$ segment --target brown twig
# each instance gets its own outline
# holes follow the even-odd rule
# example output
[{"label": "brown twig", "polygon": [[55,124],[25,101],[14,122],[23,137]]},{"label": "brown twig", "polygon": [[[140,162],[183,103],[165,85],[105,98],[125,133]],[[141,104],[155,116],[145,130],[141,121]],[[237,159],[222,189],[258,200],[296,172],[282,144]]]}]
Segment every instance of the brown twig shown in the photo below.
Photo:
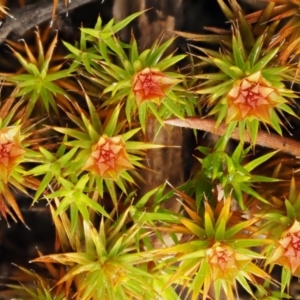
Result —
[{"label": "brown twig", "polygon": [[[282,151],[297,157],[300,157],[300,143],[292,139],[279,136],[275,134],[269,133],[263,131],[259,131],[256,144],[265,147]],[[183,127],[206,131],[220,136],[224,135],[226,131],[226,124],[220,124],[217,128],[215,127],[216,121],[212,119],[207,118],[191,117],[185,119],[173,118],[165,120],[164,123],[166,124]],[[236,128],[232,133],[231,138],[236,140],[240,140],[239,132]],[[252,141],[248,135],[245,135],[244,140],[245,142],[249,143]]]},{"label": "brown twig", "polygon": [[[34,4],[28,5],[24,7],[9,11],[9,12],[12,17],[7,17],[0,29],[0,44],[3,43],[10,33],[13,33],[20,37],[23,36],[26,31],[38,25],[47,20],[51,20],[52,16],[53,2],[52,0],[41,0]],[[63,0],[59,2],[56,9],[56,13],[60,14],[71,10],[89,3],[96,1],[97,0],[72,0],[66,7]]]}]

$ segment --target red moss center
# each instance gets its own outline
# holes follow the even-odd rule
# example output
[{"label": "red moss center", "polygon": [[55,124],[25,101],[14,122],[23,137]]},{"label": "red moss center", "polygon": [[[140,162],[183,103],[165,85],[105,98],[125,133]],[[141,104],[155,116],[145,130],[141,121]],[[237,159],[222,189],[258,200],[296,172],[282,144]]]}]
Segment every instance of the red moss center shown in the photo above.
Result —
[{"label": "red moss center", "polygon": [[222,249],[218,247],[216,248],[218,249],[214,249],[212,253],[209,255],[211,256],[210,263],[216,266],[222,270],[223,271],[226,269],[235,267],[235,263],[234,259],[233,254],[232,252],[226,249]]},{"label": "red moss center", "polygon": [[145,76],[144,77],[142,83],[143,87],[145,90],[146,94],[150,91],[148,90],[155,86],[157,85],[157,84],[153,82],[152,77],[151,75],[147,75]]},{"label": "red moss center", "polygon": [[263,95],[263,91],[264,87],[261,87],[259,83],[252,83],[246,80],[245,79],[241,85],[240,93],[238,96],[236,103],[243,104],[248,106],[252,109],[256,109],[257,108],[261,105],[267,104],[268,103],[264,97]]},{"label": "red moss center", "polygon": [[292,240],[292,244],[293,248],[297,251],[300,251],[300,238],[296,236],[293,236]]},{"label": "red moss center", "polygon": [[[115,168],[116,156],[111,150],[107,150],[103,148],[105,148],[105,145],[104,147],[100,147],[99,155],[98,158],[98,162],[107,164],[108,165],[112,168]],[[109,145],[108,146],[109,148]]]},{"label": "red moss center", "polygon": [[295,257],[299,258],[300,256],[300,238],[297,236],[293,234],[290,237],[290,242],[286,250],[285,254],[287,257],[291,257],[291,258]]},{"label": "red moss center", "polygon": [[259,96],[256,92],[255,94],[250,88],[249,90],[245,91],[242,92],[243,96],[245,97],[246,103],[252,107],[253,108],[257,107],[257,103],[259,98]]},{"label": "red moss center", "polygon": [[3,144],[0,144],[0,158],[8,157],[10,156],[10,152],[13,145],[13,143],[7,143]]}]

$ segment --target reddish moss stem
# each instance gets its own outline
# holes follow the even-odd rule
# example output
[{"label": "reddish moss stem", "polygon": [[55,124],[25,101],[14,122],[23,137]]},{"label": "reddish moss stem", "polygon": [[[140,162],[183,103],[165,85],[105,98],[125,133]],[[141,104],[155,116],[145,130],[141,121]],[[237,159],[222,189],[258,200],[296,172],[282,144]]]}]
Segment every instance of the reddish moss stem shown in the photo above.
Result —
[{"label": "reddish moss stem", "polygon": [[[292,139],[279,136],[278,135],[262,131],[259,130],[256,144],[265,147],[274,149],[279,150],[297,157],[300,157],[300,143]],[[214,119],[194,117],[189,117],[184,120],[177,118],[172,118],[164,121],[165,124],[201,130],[215,134],[221,136],[225,134],[226,130],[226,124],[221,124],[216,128],[215,126],[216,122]],[[237,129],[232,133],[231,138],[236,140],[240,140],[239,133]],[[244,138],[245,142],[249,143],[251,142],[250,138],[247,134]]]}]

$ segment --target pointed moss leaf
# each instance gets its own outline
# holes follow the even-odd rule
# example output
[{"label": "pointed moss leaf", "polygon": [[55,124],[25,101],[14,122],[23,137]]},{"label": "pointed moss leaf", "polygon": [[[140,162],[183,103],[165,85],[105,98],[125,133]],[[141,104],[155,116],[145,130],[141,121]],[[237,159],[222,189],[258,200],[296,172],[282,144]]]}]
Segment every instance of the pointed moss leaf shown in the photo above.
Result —
[{"label": "pointed moss leaf", "polygon": [[91,36],[99,39],[102,40],[106,39],[112,36],[114,33],[111,29],[103,30],[98,30],[87,28],[81,28],[81,31],[85,33],[86,35],[90,35]]},{"label": "pointed moss leaf", "polygon": [[151,48],[151,50],[148,54],[147,60],[147,64],[150,66],[155,66],[159,61],[165,52],[171,45],[174,41],[174,38],[171,38],[158,47],[157,44],[158,43],[157,40]]},{"label": "pointed moss leaf", "polygon": [[54,83],[49,81],[50,82],[44,81],[43,84],[44,88],[45,88],[54,94],[54,95],[59,94],[64,95],[67,99],[67,92]]},{"label": "pointed moss leaf", "polygon": [[278,134],[282,136],[282,129],[280,125],[281,123],[280,118],[279,120],[278,116],[274,110],[272,110],[271,113],[271,126],[275,129]]},{"label": "pointed moss leaf", "polygon": [[124,79],[128,79],[128,73],[123,69],[118,66],[111,63],[100,62],[101,66],[107,74],[114,78],[118,81]]},{"label": "pointed moss leaf", "polygon": [[298,117],[297,116],[294,110],[291,109],[288,105],[284,104],[280,104],[279,107],[279,108],[292,116]]},{"label": "pointed moss leaf", "polygon": [[92,125],[92,124],[89,123],[87,127],[87,128],[91,141],[95,143],[97,142],[99,138],[99,134]]},{"label": "pointed moss leaf", "polygon": [[260,56],[261,51],[263,44],[265,36],[266,35],[261,35],[256,41],[248,57],[248,60],[250,64],[250,68],[254,68],[253,67],[257,62],[257,61]]},{"label": "pointed moss leaf", "polygon": [[119,42],[116,38],[112,37],[110,37],[104,40],[104,41],[112,51],[114,51],[119,58],[121,58],[126,59],[127,57],[126,53],[124,51],[121,46]]},{"label": "pointed moss leaf", "polygon": [[51,172],[47,172],[44,177],[39,186],[36,192],[34,197],[33,202],[36,202],[44,191],[46,190],[49,184],[50,184],[53,177],[53,173]]},{"label": "pointed moss leaf", "polygon": [[143,133],[144,132],[146,131],[146,126],[147,110],[147,106],[148,106],[146,102],[142,103],[138,106],[138,113],[139,119]]},{"label": "pointed moss leaf", "polygon": [[253,34],[252,29],[250,25],[245,18],[245,17],[242,11],[240,9],[238,12],[238,17],[240,22],[239,26],[242,38],[246,49],[252,49],[253,45],[255,44],[255,40]]},{"label": "pointed moss leaf", "polygon": [[74,129],[59,127],[53,127],[53,129],[61,133],[66,134],[75,138],[79,140],[89,140],[89,138],[87,134],[76,130]]},{"label": "pointed moss leaf", "polygon": [[137,134],[141,129],[142,128],[135,128],[137,129],[133,129],[128,131],[123,134],[122,135],[123,140],[126,141],[128,140]]},{"label": "pointed moss leaf", "polygon": [[244,72],[240,67],[235,66],[231,66],[230,69],[232,71],[235,73],[235,78],[243,78],[245,77],[245,73]]},{"label": "pointed moss leaf", "polygon": [[184,218],[180,218],[179,221],[194,235],[200,238],[202,238],[206,236],[206,232],[203,228],[199,227],[196,223],[191,221],[188,219]]},{"label": "pointed moss leaf", "polygon": [[175,102],[170,101],[167,97],[165,100],[164,98],[163,104],[171,113],[179,118],[183,119],[184,117],[182,113],[174,103]]},{"label": "pointed moss leaf", "polygon": [[[120,175],[119,173],[119,177],[116,183],[118,187],[122,190],[123,193],[127,195],[127,189],[126,187],[123,179],[124,179],[129,182],[134,183],[134,179],[132,182],[132,179],[129,174],[127,173],[129,172],[124,171],[123,172],[122,171]],[[127,176],[128,174],[129,176]],[[130,180],[127,180],[128,179]]]},{"label": "pointed moss leaf", "polygon": [[45,158],[46,158],[47,162],[52,162],[56,160],[56,157],[50,152],[46,149],[42,147],[39,147],[39,150]]},{"label": "pointed moss leaf", "polygon": [[115,131],[117,124],[119,116],[120,110],[120,106],[118,105],[114,110],[111,115],[108,122],[105,127],[104,130],[104,134],[105,134],[110,137],[114,136],[115,135]]},{"label": "pointed moss leaf", "polygon": [[195,277],[191,283],[192,299],[197,299],[201,293],[202,292],[202,288],[205,280],[205,278],[207,278],[211,271],[210,267],[207,261],[208,260],[203,260],[199,268],[197,274],[196,272]]},{"label": "pointed moss leaf", "polygon": [[81,50],[80,50],[76,47],[75,47],[71,44],[67,42],[63,41],[64,46],[69,50],[69,52],[73,53],[74,54],[78,57],[80,57],[80,56],[82,52]]},{"label": "pointed moss leaf", "polygon": [[281,293],[280,297],[282,297],[282,293],[284,293],[286,287],[290,287],[289,286],[291,282],[292,277],[292,273],[290,269],[291,268],[284,268],[282,269],[281,280]]},{"label": "pointed moss leaf", "polygon": [[[77,192],[74,192],[75,203],[74,203],[85,221],[89,221],[90,220],[90,216],[88,208],[86,203],[84,203],[77,198]],[[78,213],[76,214],[75,215],[73,219],[71,215],[71,224],[73,224],[74,224],[76,228],[77,223],[76,221],[78,218]],[[70,226],[74,227],[72,225]]]},{"label": "pointed moss leaf", "polygon": [[45,164],[39,165],[37,166],[28,171],[28,174],[32,174],[36,176],[40,175],[45,174],[49,171],[50,165],[51,164],[47,164],[43,163]]},{"label": "pointed moss leaf", "polygon": [[239,78],[236,77],[236,73],[230,69],[231,65],[232,64],[226,63],[224,59],[214,58],[212,60],[215,65],[223,72],[233,79],[235,80]]},{"label": "pointed moss leaf", "polygon": [[240,239],[234,240],[234,241],[230,243],[235,249],[237,249],[242,248],[240,249],[254,247],[264,246],[268,241],[260,239],[256,239],[250,238],[252,239],[248,238],[250,239]]},{"label": "pointed moss leaf", "polygon": [[[90,198],[86,195],[82,193],[78,192],[74,192],[74,193],[78,198],[79,201],[83,203],[90,208],[104,216],[110,219],[112,218],[110,216],[100,204],[94,200]],[[88,222],[89,218],[89,213],[86,215],[87,219],[86,219]]]},{"label": "pointed moss leaf", "polygon": [[70,203],[70,215],[71,225],[70,223],[71,227],[71,234],[74,235],[78,222],[78,208],[76,204],[72,203]]},{"label": "pointed moss leaf", "polygon": [[220,7],[228,20],[231,20],[235,18],[235,17],[233,13],[229,7],[227,6],[223,0],[217,0],[220,6]]},{"label": "pointed moss leaf", "polygon": [[233,40],[232,45],[234,60],[236,64],[237,67],[241,70],[243,70],[245,65],[245,55],[243,45],[239,32],[237,30],[236,35],[233,35]]},{"label": "pointed moss leaf", "polygon": [[46,75],[44,80],[47,81],[53,81],[67,77],[71,75],[69,70],[60,70],[62,71],[57,71],[53,73],[51,73]]},{"label": "pointed moss leaf", "polygon": [[[13,82],[23,82],[26,84],[22,86],[27,86],[33,84],[35,81],[36,80],[32,78],[32,75],[26,74],[22,74],[20,75],[14,75],[10,77],[7,77],[6,81],[7,80]],[[29,85],[28,83],[29,81]]]},{"label": "pointed moss leaf", "polygon": [[[257,198],[259,200],[267,204],[269,204],[269,202],[259,194],[247,185],[245,184],[240,184],[240,187],[242,191]],[[242,197],[240,200],[242,201]],[[241,201],[240,204],[242,203]]]},{"label": "pointed moss leaf", "polygon": [[270,50],[268,54],[267,54],[261,59],[251,68],[251,72],[252,74],[264,69],[267,64],[276,56],[279,50],[279,48],[275,48],[271,50]]},{"label": "pointed moss leaf", "polygon": [[[22,89],[23,91],[18,93],[17,95],[21,95],[32,90],[35,90],[35,87],[38,91],[37,82],[37,81],[34,77],[34,79],[31,77],[26,80],[19,83],[18,86],[20,88],[28,88],[26,89]],[[12,79],[14,79],[13,77]]]},{"label": "pointed moss leaf", "polygon": [[247,122],[246,126],[250,136],[252,142],[254,146],[255,145],[257,141],[257,137],[259,130],[260,123],[258,119],[254,119],[254,120]]},{"label": "pointed moss leaf", "polygon": [[98,44],[98,50],[100,54],[101,52],[101,55],[106,62],[109,62],[110,61],[108,53],[107,45],[103,42],[101,40]]},{"label": "pointed moss leaf", "polygon": [[117,257],[119,253],[119,251],[123,242],[123,236],[121,236],[113,245],[109,252],[109,256],[110,258]]},{"label": "pointed moss leaf", "polygon": [[136,208],[132,208],[130,209],[132,216],[136,219],[137,219],[142,222],[162,221],[171,222],[176,222],[176,219],[174,215],[172,214],[168,214],[164,212],[162,213],[157,212],[153,213],[150,213],[146,212],[146,213],[138,211]]},{"label": "pointed moss leaf", "polygon": [[69,198],[68,197],[64,197],[58,206],[56,211],[55,214],[56,217],[65,211],[66,211],[69,206],[71,202]]},{"label": "pointed moss leaf", "polygon": [[237,280],[240,284],[248,293],[250,295],[255,299],[255,295],[254,295],[252,290],[248,283],[246,278],[245,277],[242,273],[238,273],[236,277]]},{"label": "pointed moss leaf", "polygon": [[287,214],[290,219],[292,220],[296,219],[296,212],[294,207],[291,203],[290,201],[286,200],[285,201],[285,206],[287,210]]},{"label": "pointed moss leaf", "polygon": [[152,143],[140,142],[133,142],[130,141],[126,143],[126,149],[129,150],[138,150],[155,149],[165,147],[165,145],[160,145]]},{"label": "pointed moss leaf", "polygon": [[251,171],[256,168],[256,167],[269,160],[272,156],[278,152],[279,151],[275,151],[271,152],[258,158],[253,160],[244,166],[245,169],[250,172]]},{"label": "pointed moss leaf", "polygon": [[59,164],[60,162],[61,167],[64,167],[73,157],[76,152],[77,152],[78,148],[76,147],[73,148],[60,158],[58,160]]},{"label": "pointed moss leaf", "polygon": [[252,176],[251,180],[248,181],[252,182],[277,182],[282,180],[279,179],[270,177],[255,175],[253,176]]},{"label": "pointed moss leaf", "polygon": [[102,20],[100,16],[97,18],[97,21],[95,25],[95,29],[98,30],[100,30],[102,27]]},{"label": "pointed moss leaf", "polygon": [[207,87],[203,86],[203,89],[201,86],[200,89],[196,90],[196,93],[201,94],[213,94],[209,96],[213,99],[215,99],[221,95],[223,95],[228,92],[232,86],[232,82],[231,82],[227,80],[227,81],[217,84],[213,86]]},{"label": "pointed moss leaf", "polygon": [[37,78],[42,79],[43,77],[43,75],[42,77],[39,69],[38,69],[36,65],[29,63],[28,66],[28,73],[29,73],[36,77]]},{"label": "pointed moss leaf", "polygon": [[133,65],[126,59],[124,61],[123,59],[123,63],[122,61],[125,70],[126,70],[127,73],[132,74],[134,73]]},{"label": "pointed moss leaf", "polygon": [[74,190],[82,192],[82,190],[83,192],[85,188],[89,179],[89,174],[84,174],[86,175],[81,176],[79,180],[76,184],[74,188]]},{"label": "pointed moss leaf", "polygon": [[29,66],[29,64],[20,54],[10,47],[10,48],[13,52],[15,56],[16,56],[18,60],[26,71],[31,74],[31,70]]},{"label": "pointed moss leaf", "polygon": [[118,203],[117,202],[117,198],[116,189],[115,185],[113,181],[108,179],[104,179],[105,184],[108,190],[110,196],[112,200],[115,207],[117,207]]},{"label": "pointed moss leaf", "polygon": [[115,33],[124,28],[125,27],[136,18],[146,12],[144,11],[140,11],[142,12],[139,12],[132,14],[123,20],[119,22],[114,25],[113,26],[112,28],[114,33]]},{"label": "pointed moss leaf", "polygon": [[227,229],[224,236],[224,239],[229,240],[235,236],[233,235],[235,235],[241,232],[251,225],[256,221],[255,219],[251,219],[251,220],[243,222],[241,222]]},{"label": "pointed moss leaf", "polygon": [[178,62],[182,60],[187,56],[185,55],[178,55],[171,58],[162,60],[163,61],[158,62],[155,66],[155,68],[157,68],[161,71],[163,71],[174,65]]},{"label": "pointed moss leaf", "polygon": [[127,194],[127,190],[123,182],[124,181],[120,179],[125,179],[126,181],[130,183],[135,184],[135,180],[132,177],[127,171],[123,171],[120,175],[120,177],[118,181],[117,180],[117,185],[121,188],[124,193]]},{"label": "pointed moss leaf", "polygon": [[130,52],[130,62],[132,63],[138,60],[139,54],[137,43],[137,42],[134,36],[132,36],[131,46],[129,50]]},{"label": "pointed moss leaf", "polygon": [[206,234],[207,238],[211,238],[215,237],[215,231],[214,224],[211,218],[207,212],[206,211],[204,215],[205,231],[205,236]]},{"label": "pointed moss leaf", "polygon": [[138,208],[144,208],[151,197],[156,194],[157,191],[159,190],[160,186],[151,190],[145,194],[136,202],[135,207]]}]

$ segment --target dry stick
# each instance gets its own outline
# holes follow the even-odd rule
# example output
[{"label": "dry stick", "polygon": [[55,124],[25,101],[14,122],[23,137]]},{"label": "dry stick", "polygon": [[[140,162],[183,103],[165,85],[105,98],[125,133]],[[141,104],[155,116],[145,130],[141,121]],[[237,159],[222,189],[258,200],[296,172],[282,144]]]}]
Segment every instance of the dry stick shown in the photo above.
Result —
[{"label": "dry stick", "polygon": [[[300,158],[300,143],[292,139],[279,136],[275,134],[269,133],[263,131],[259,131],[256,144],[265,147],[283,151],[284,152],[295,156]],[[164,123],[171,125],[201,130],[215,134],[221,136],[225,134],[227,128],[225,124],[220,124],[216,129],[216,121],[212,119],[204,118],[190,117],[185,119],[173,118],[165,120]],[[240,140],[239,131],[235,129],[230,137],[236,140]],[[247,135],[244,136],[244,141],[250,144],[251,140],[250,137]]]},{"label": "dry stick", "polygon": [[[52,19],[53,0],[41,0],[34,4],[28,5],[24,7],[9,11],[9,12],[12,17],[6,17],[6,20],[0,28],[0,44],[3,43],[10,33],[13,33],[20,37],[23,36],[26,31],[43,22]],[[64,1],[59,1],[57,6],[56,13],[59,14],[63,13],[92,2],[97,0],[72,0],[67,7],[64,5]]]}]

